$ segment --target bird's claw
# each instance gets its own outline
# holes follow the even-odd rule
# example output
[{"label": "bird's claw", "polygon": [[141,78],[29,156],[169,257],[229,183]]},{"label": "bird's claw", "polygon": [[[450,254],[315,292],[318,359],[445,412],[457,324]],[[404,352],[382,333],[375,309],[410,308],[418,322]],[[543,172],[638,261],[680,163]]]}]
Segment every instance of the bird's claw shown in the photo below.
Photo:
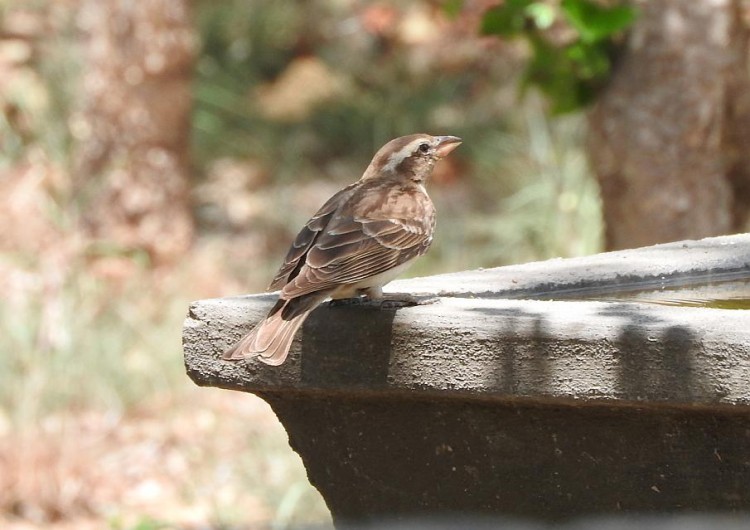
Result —
[{"label": "bird's claw", "polygon": [[416,302],[403,300],[397,300],[383,299],[372,301],[382,310],[392,310],[407,307],[412,307],[418,304]]},{"label": "bird's claw", "polygon": [[440,300],[436,297],[418,297],[408,294],[392,294],[379,299],[373,300],[373,303],[378,305],[380,309],[387,310],[437,303]]},{"label": "bird's claw", "polygon": [[359,297],[352,297],[354,298],[349,298],[333,299],[329,301],[329,307],[336,307],[351,306],[362,305],[366,299]]},{"label": "bird's claw", "polygon": [[408,307],[438,303],[439,297],[425,296],[418,297],[410,294],[402,293],[396,293],[376,298],[371,298],[366,296],[362,296],[350,298],[334,299],[329,301],[329,307],[366,306],[374,307],[383,310],[393,310]]}]

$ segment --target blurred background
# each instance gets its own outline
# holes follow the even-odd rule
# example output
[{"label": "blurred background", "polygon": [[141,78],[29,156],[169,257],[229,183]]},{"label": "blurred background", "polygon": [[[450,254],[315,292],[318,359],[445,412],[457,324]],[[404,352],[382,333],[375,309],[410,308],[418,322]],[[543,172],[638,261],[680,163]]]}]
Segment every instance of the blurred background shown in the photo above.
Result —
[{"label": "blurred background", "polygon": [[[592,253],[620,245],[607,243],[599,187],[585,155],[589,116],[574,105],[558,109],[527,82],[535,48],[485,18],[492,1],[209,0],[0,0],[0,435],[0,528],[284,528],[307,524],[329,525],[330,516],[268,406],[253,396],[196,387],[185,377],[181,354],[181,325],[190,300],[263,291],[297,230],[332,193],[359,177],[376,150],[393,137],[418,132],[461,136],[465,143],[438,167],[428,187],[439,212],[433,249],[409,271],[414,276]],[[544,11],[533,20],[544,27]]]}]

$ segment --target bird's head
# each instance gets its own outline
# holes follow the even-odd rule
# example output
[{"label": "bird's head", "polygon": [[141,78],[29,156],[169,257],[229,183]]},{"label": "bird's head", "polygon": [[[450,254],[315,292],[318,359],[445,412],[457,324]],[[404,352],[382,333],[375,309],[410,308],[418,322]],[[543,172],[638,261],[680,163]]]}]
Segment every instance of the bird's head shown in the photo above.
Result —
[{"label": "bird's head", "polygon": [[421,183],[429,177],[436,162],[441,158],[447,155],[461,143],[461,139],[454,136],[433,136],[425,134],[415,134],[397,138],[389,142],[377,152],[362,178],[365,179],[383,176],[393,176]]}]

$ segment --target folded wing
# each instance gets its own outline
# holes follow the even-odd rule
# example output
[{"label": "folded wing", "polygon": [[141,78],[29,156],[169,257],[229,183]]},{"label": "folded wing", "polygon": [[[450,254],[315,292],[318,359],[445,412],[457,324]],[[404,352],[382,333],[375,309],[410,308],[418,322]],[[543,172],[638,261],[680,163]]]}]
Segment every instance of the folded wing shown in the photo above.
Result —
[{"label": "folded wing", "polygon": [[434,226],[434,214],[430,202],[429,209],[424,215],[408,219],[376,219],[351,216],[338,216],[333,218],[326,229],[321,232],[307,254],[305,261],[297,273],[282,290],[282,296],[288,299],[318,291],[325,290],[344,284],[354,284],[400,265],[426,252],[431,243]]},{"label": "folded wing", "polygon": [[329,199],[304,226],[296,237],[288,251],[283,263],[267,289],[272,290],[280,289],[299,273],[299,269],[304,265],[304,257],[329,223],[339,207],[352,195],[358,183],[354,183],[341,190]]}]

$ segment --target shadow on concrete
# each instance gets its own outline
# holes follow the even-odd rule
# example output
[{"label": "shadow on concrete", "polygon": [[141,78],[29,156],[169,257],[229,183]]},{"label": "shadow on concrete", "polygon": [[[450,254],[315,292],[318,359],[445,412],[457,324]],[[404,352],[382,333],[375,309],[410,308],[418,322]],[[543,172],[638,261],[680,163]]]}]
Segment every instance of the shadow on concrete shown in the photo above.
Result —
[{"label": "shadow on concrete", "polygon": [[[713,383],[701,379],[700,372],[694,365],[701,348],[701,339],[689,327],[678,325],[665,327],[658,313],[660,309],[632,303],[609,304],[599,311],[599,315],[617,319],[617,336],[613,343],[612,353],[616,359],[618,393],[627,399],[650,401],[667,401],[690,402],[696,396],[704,397],[713,393]],[[494,352],[486,352],[497,360],[497,366],[493,373],[493,385],[497,390],[514,394],[530,392],[550,394],[549,389],[551,375],[550,363],[555,352],[565,348],[565,344],[554,345],[561,340],[550,329],[543,314],[524,309],[506,308],[478,308],[470,309],[498,319],[498,333]],[[584,343],[580,345],[582,354],[586,355]]]},{"label": "shadow on concrete", "polygon": [[491,355],[496,362],[490,373],[488,382],[496,389],[509,394],[522,394],[532,391],[544,394],[549,385],[550,372],[549,359],[549,348],[544,345],[556,340],[549,331],[542,314],[523,309],[511,308],[497,308],[481,307],[469,309],[498,319],[501,324],[498,330],[498,338],[493,345],[495,351],[488,351],[486,355]]},{"label": "shadow on concrete", "polygon": [[657,308],[647,308],[637,304],[613,304],[607,306],[598,313],[603,316],[614,317],[623,320],[618,329],[617,339],[614,344],[618,361],[618,383],[621,391],[624,395],[650,401],[691,401],[695,395],[706,396],[710,391],[710,382],[701,380],[699,374],[694,365],[695,358],[700,348],[700,338],[688,327],[676,325],[650,330],[649,326],[662,322]]},{"label": "shadow on concrete", "polygon": [[344,386],[349,388],[359,386],[374,388],[386,386],[388,376],[395,309],[381,309],[376,306],[363,304],[358,306],[333,306],[325,303],[311,314],[302,328],[301,381],[306,384],[313,384],[325,387],[335,387]]}]

